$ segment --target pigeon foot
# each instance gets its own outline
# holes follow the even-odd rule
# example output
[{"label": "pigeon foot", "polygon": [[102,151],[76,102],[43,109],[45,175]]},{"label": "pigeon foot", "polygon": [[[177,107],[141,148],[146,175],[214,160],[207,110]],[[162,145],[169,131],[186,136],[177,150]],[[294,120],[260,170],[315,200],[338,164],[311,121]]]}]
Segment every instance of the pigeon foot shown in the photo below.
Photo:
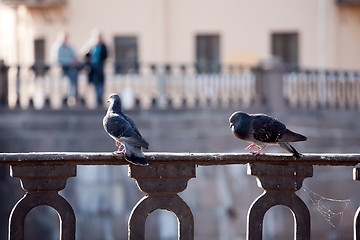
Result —
[{"label": "pigeon foot", "polygon": [[122,145],[122,143],[117,141],[115,143],[117,147],[118,145],[118,147]]},{"label": "pigeon foot", "polygon": [[262,152],[261,148],[259,151],[255,152],[249,152],[252,153],[254,155],[260,155],[258,154],[263,155],[266,153]]},{"label": "pigeon foot", "polygon": [[120,151],[118,150],[113,153],[117,154],[124,154],[125,153],[125,149],[124,149]]},{"label": "pigeon foot", "polygon": [[245,148],[245,150],[249,150],[253,148],[260,148],[258,146],[254,144],[251,144]]}]

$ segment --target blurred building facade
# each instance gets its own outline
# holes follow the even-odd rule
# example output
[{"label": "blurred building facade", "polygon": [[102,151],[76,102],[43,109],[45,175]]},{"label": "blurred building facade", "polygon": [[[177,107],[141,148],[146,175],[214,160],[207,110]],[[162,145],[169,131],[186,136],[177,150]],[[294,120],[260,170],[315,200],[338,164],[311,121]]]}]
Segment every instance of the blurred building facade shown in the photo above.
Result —
[{"label": "blurred building facade", "polygon": [[[102,29],[110,54],[109,62],[135,64],[139,63],[174,64],[205,63],[248,64],[252,66],[262,59],[278,56],[291,68],[302,67],[347,70],[360,70],[360,4],[356,5],[334,0],[285,0],[265,1],[225,0],[221,1],[207,0],[140,0],[136,1],[124,0],[93,1],[77,0],[0,0],[0,57],[9,65],[29,66],[35,63],[51,63],[52,47],[60,31],[69,32],[71,42],[80,57],[93,28]],[[0,152],[56,151],[114,151],[115,145],[103,130],[101,124],[104,110],[58,111],[2,110],[0,121]],[[250,204],[262,191],[255,186],[255,178],[246,176],[244,166],[217,167],[199,167],[197,179],[190,182],[188,190],[182,195],[194,212],[196,226],[195,231],[196,239],[244,239],[246,232],[246,212]],[[126,177],[126,167],[105,167],[80,167],[78,177],[71,180],[63,193],[73,205],[77,217],[78,239],[126,239],[128,217],[132,207],[142,195],[136,188],[134,182]],[[246,144],[233,138],[228,126],[228,116],[239,107],[237,98],[233,98],[234,107],[196,110],[136,111],[130,113],[146,138],[151,140],[151,151],[198,152],[240,152]],[[305,109],[288,112],[281,109],[274,114],[286,123],[291,128],[308,136],[309,141],[295,145],[302,152],[358,152],[359,133],[358,110],[347,109],[336,103],[329,109],[312,107],[304,97]],[[323,196],[338,199],[352,199],[351,204],[344,211],[344,220],[335,228],[327,223],[304,192],[300,193],[311,209],[314,221],[312,237],[316,239],[349,239],[352,234],[352,218],[358,206],[359,198],[353,195],[358,187],[357,183],[351,180],[351,168],[324,170],[318,167],[314,178],[307,180],[306,185]],[[267,214],[264,236],[270,239],[286,239],[292,233],[290,212],[284,210]],[[177,237],[176,221],[173,216],[159,214],[154,222],[149,221],[148,230],[149,239],[173,239]],[[24,193],[19,188],[14,197],[8,193],[15,191],[5,178],[6,184],[0,184],[4,203],[12,201],[2,215],[0,233],[2,237],[7,235],[6,223],[10,208]],[[305,91],[317,103],[316,94],[312,94],[311,89],[318,89],[312,85],[310,75],[309,86],[290,93],[289,103],[300,101]],[[254,112],[270,112],[263,106],[245,106],[242,99],[243,110]],[[113,78],[108,88],[114,90],[121,79]],[[144,90],[140,88],[142,96],[152,88],[145,84]],[[255,84],[251,75],[246,82],[250,87]],[[254,91],[248,91],[245,85],[240,85],[241,89],[251,95]],[[246,95],[235,88],[231,88],[238,95]],[[58,223],[50,224],[44,231],[51,229]],[[354,85],[346,85],[348,89],[355,89]],[[330,100],[338,98],[328,94]],[[279,152],[275,148],[266,152]],[[173,92],[179,92],[179,87],[175,87]],[[124,69],[115,68],[120,74]],[[278,98],[283,95],[269,94]],[[218,82],[227,82],[221,77]],[[330,173],[338,174],[337,179]]]},{"label": "blurred building facade", "polygon": [[79,55],[93,28],[102,29],[111,54],[109,60],[121,62],[181,63],[204,62],[219,62],[229,64],[252,64],[275,55],[281,57],[290,67],[299,66],[313,68],[323,68],[343,70],[360,69],[360,3],[356,0],[296,0],[292,1],[282,0],[270,1],[227,0],[223,1],[207,0],[142,0],[138,1],[122,0],[112,0],[104,2],[80,0],[1,0],[0,5],[0,57],[7,64],[33,64],[37,62],[50,62],[51,48],[59,31],[67,31],[70,35],[70,40]]}]

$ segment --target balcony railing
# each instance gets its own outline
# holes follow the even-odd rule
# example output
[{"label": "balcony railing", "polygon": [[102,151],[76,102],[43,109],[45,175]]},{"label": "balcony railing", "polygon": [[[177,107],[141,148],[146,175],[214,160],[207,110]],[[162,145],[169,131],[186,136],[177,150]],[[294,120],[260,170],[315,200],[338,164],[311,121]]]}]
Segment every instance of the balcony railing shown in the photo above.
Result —
[{"label": "balcony railing", "polygon": [[284,96],[291,107],[307,108],[311,109],[328,108],[351,109],[360,109],[360,72],[350,71],[307,71],[303,71],[284,73]]},{"label": "balcony railing", "polygon": [[[121,74],[116,73],[116,68],[109,63],[105,70],[106,77],[104,98],[114,91],[121,95],[124,109],[174,108],[174,109],[187,108],[221,107],[225,108],[233,106],[247,108],[255,103],[272,105],[271,100],[277,106],[280,100],[286,102],[289,107],[294,108],[321,109],[325,108],[342,109],[360,109],[360,71],[316,71],[302,70],[290,72],[285,72],[283,68],[271,66],[236,66],[222,65],[220,73],[198,73],[195,65],[164,65],[144,64],[138,65],[137,70]],[[8,67],[0,63],[0,105],[7,105],[11,108],[19,107],[24,108],[34,107],[38,109],[46,108],[59,109],[65,106],[69,84],[69,80],[63,76],[59,66],[35,65],[27,67],[21,66],[14,66]],[[94,86],[88,82],[86,71],[82,70],[79,74],[78,87],[81,106],[92,109],[97,107]]]},{"label": "balcony railing", "polygon": [[[136,72],[130,72],[126,74],[115,74],[116,69],[109,63],[105,69],[106,77],[104,99],[113,91],[121,94],[124,109],[132,109],[137,107],[148,109],[154,106],[161,108],[191,108],[208,106],[213,107],[226,107],[233,103],[240,103],[245,106],[249,106],[254,101],[255,83],[255,75],[250,71],[250,67],[224,68],[221,73],[197,74],[195,66],[175,65],[164,65],[142,64]],[[11,109],[17,106],[24,108],[33,107],[38,109],[49,107],[60,110],[64,105],[69,86],[69,80],[62,75],[62,70],[57,66],[34,66],[29,67],[19,66],[11,66],[8,71],[8,102]],[[78,86],[80,99],[85,108],[97,108],[94,86],[89,84],[86,70],[81,70],[79,74]]]},{"label": "balcony railing", "polygon": [[[258,156],[247,154],[189,153],[145,153],[150,164],[146,167],[141,166],[129,165],[129,176],[135,180],[138,188],[146,194],[138,203],[134,203],[134,207],[129,217],[128,228],[128,239],[135,240],[145,239],[145,222],[148,215],[156,209],[164,209],[173,212],[178,220],[178,239],[187,240],[194,239],[194,229],[196,225],[191,209],[178,193],[186,190],[188,180],[196,177],[196,166],[212,166],[232,164],[248,164],[248,174],[256,177],[258,181],[258,186],[264,190],[263,194],[258,197],[249,208],[247,218],[247,239],[256,240],[262,239],[262,230],[264,215],[272,206],[281,205],[287,206],[294,215],[294,239],[310,239],[311,220],[309,210],[303,201],[295,192],[302,188],[303,179],[313,177],[313,166],[356,166],[360,161],[360,154],[306,154],[298,159],[288,155],[279,155],[269,154]],[[66,182],[69,177],[76,177],[76,170],[78,165],[128,165],[123,156],[109,153],[87,153],[0,153],[0,165],[10,165],[12,177],[20,178],[22,188],[27,192],[14,206],[9,219],[9,240],[24,240],[24,225],[27,214],[34,208],[41,205],[46,205],[55,209],[60,219],[60,240],[74,240],[76,229],[76,217],[70,203],[57,192],[65,188]],[[354,217],[354,239],[360,239],[360,226],[359,209]],[[360,180],[360,168],[354,168],[354,180]]]}]

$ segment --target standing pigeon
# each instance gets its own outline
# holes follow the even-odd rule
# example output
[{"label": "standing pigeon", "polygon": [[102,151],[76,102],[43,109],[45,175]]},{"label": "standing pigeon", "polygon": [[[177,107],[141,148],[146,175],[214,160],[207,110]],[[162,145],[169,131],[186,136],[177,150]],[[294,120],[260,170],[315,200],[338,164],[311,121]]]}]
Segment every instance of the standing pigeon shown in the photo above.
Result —
[{"label": "standing pigeon", "polygon": [[254,147],[260,149],[256,152],[250,152],[256,155],[261,154],[265,154],[261,151],[269,145],[277,145],[291,153],[296,157],[300,157],[301,154],[294,149],[288,142],[304,141],[308,139],[300,134],[294,132],[286,128],[284,124],[272,117],[268,116],[264,114],[249,114],[239,111],[234,113],[229,117],[230,127],[234,135],[239,138],[247,142],[251,143],[246,149],[250,149]]},{"label": "standing pigeon", "polygon": [[[116,144],[119,148],[115,153],[117,154],[121,154],[125,153],[126,160],[134,164],[139,165],[149,165],[142,151],[142,148],[148,149],[149,145],[142,137],[139,131],[130,117],[123,113],[121,107],[121,102],[120,97],[116,94],[111,94],[108,101],[110,104],[106,114],[103,120],[103,125],[106,132],[114,139]],[[120,152],[120,146],[124,146],[124,149]]]}]

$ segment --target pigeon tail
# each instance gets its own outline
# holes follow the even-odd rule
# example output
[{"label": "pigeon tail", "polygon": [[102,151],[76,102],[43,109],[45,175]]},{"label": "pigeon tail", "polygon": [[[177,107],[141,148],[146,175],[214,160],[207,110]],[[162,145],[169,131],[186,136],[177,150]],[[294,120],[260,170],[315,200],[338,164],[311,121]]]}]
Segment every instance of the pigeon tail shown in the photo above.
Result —
[{"label": "pigeon tail", "polygon": [[133,155],[126,155],[126,160],[131,163],[135,165],[140,165],[144,166],[148,165],[148,163],[145,157],[140,157]]},{"label": "pigeon tail", "polygon": [[291,153],[294,153],[292,154],[296,157],[300,157],[301,155],[296,149],[287,142],[282,142],[278,143],[279,146],[284,149]]},{"label": "pigeon tail", "polygon": [[298,133],[292,131],[288,129],[286,129],[286,130],[278,141],[281,142],[289,142],[306,141],[307,139],[308,138]]},{"label": "pigeon tail", "polygon": [[130,145],[127,143],[125,143],[125,150],[126,148],[125,154],[126,160],[136,165],[144,165],[142,166],[148,165],[148,162],[145,156],[142,151],[141,147],[134,146]]}]

